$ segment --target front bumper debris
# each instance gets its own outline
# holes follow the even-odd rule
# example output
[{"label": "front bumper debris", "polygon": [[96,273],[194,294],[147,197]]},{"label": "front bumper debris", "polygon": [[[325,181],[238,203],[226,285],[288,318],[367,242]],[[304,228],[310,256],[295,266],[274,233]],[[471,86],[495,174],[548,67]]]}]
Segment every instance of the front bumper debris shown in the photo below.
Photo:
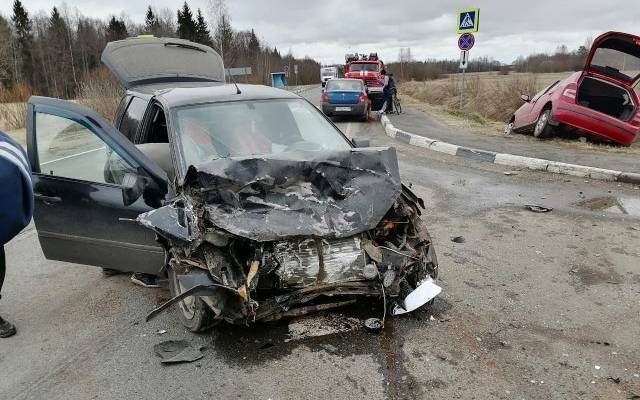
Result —
[{"label": "front bumper debris", "polygon": [[171,305],[191,296],[199,297],[215,314],[215,318],[238,324],[276,320],[344,306],[364,298],[383,299],[390,314],[397,315],[413,311],[433,299],[441,290],[434,282],[438,273],[438,265],[431,238],[419,218],[424,203],[407,188],[401,185],[395,155],[392,149],[370,148],[324,154],[299,154],[221,159],[201,169],[190,168],[176,200],[161,208],[138,216],[139,223],[155,231],[167,254],[167,267],[179,283],[180,293],[174,293],[175,297],[149,314],[149,320]]}]

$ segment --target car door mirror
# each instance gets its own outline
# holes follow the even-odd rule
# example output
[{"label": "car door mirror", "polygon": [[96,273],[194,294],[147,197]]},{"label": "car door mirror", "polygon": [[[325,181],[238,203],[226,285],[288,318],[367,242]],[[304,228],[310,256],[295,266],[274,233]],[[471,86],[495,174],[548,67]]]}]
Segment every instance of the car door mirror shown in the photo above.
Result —
[{"label": "car door mirror", "polygon": [[352,141],[353,145],[357,148],[361,148],[370,147],[370,140],[367,138],[353,138]]},{"label": "car door mirror", "polygon": [[530,98],[529,95],[523,94],[519,97],[525,102],[530,102]]},{"label": "car door mirror", "polygon": [[149,183],[149,179],[141,175],[133,173],[126,173],[123,178],[121,186],[123,202],[125,206],[129,206],[137,201],[143,194],[146,187]]},{"label": "car door mirror", "polygon": [[162,191],[158,185],[150,178],[136,173],[126,173],[123,178],[121,186],[123,202],[125,206],[129,206],[136,202],[142,196],[147,205],[156,208],[162,206]]}]

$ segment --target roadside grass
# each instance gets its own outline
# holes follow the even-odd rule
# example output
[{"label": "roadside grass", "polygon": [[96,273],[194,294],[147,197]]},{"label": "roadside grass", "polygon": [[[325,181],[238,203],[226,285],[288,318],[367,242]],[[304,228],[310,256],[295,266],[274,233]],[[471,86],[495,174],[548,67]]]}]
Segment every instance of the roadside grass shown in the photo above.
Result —
[{"label": "roadside grass", "polygon": [[[513,113],[522,103],[519,95],[526,94],[532,96],[546,86],[571,74],[571,72],[542,74],[514,73],[504,75],[497,73],[466,74],[465,95],[461,109],[459,93],[461,80],[460,74],[448,76],[448,78],[421,82],[414,81],[399,83],[399,90],[402,101],[406,104],[428,113],[445,125],[467,130],[473,133],[489,136],[502,137],[506,140],[520,140],[534,143],[540,141],[530,135],[516,134],[505,137],[503,131],[506,122]],[[588,142],[581,142],[576,138],[568,139],[564,136],[553,138],[547,141],[568,149],[577,149],[625,154],[640,154],[640,142],[627,148],[604,143]]]},{"label": "roadside grass", "polygon": [[[82,78],[76,100],[72,100],[96,111],[109,121],[113,121],[117,107],[124,94],[123,90],[113,75],[105,68],[97,68]],[[0,130],[4,131],[16,139],[20,144],[25,144],[25,119],[27,106],[26,101],[33,94],[31,88],[25,85],[16,85],[11,88],[1,88],[0,93]]]},{"label": "roadside grass", "polygon": [[77,99],[79,103],[97,112],[110,122],[114,120],[115,114],[120,101],[124,95],[124,91],[119,83],[112,74],[112,73],[105,68],[101,67],[93,70],[83,78],[80,84]]}]

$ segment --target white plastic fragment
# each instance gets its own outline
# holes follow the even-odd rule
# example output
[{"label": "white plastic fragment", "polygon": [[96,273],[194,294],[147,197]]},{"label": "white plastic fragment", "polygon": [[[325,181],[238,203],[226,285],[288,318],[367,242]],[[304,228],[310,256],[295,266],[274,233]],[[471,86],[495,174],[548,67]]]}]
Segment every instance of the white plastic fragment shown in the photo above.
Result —
[{"label": "white plastic fragment", "polygon": [[432,278],[427,278],[413,291],[404,299],[404,308],[397,305],[393,308],[392,315],[401,315],[413,311],[422,306],[437,296],[442,291],[441,287],[435,284]]}]

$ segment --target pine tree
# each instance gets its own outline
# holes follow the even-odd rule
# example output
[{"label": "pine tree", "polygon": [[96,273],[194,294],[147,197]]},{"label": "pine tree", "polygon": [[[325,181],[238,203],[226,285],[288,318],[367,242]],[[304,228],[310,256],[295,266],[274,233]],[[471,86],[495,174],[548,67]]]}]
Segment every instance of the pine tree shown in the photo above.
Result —
[{"label": "pine tree", "polygon": [[185,2],[181,10],[178,10],[177,15],[178,24],[177,33],[178,37],[188,40],[192,41],[196,41],[196,23],[193,18],[193,15],[186,1]]},{"label": "pine tree", "polygon": [[197,13],[197,17],[195,29],[195,41],[208,46],[212,46],[212,41],[209,30],[202,14],[200,8],[198,8]]},{"label": "pine tree", "polygon": [[112,16],[108,23],[105,34],[107,42],[112,41],[125,39],[129,36],[125,24],[123,20],[119,20],[114,16]]},{"label": "pine tree", "polygon": [[26,81],[31,82],[33,79],[33,66],[32,45],[33,41],[32,24],[27,12],[23,6],[20,0],[15,0],[13,6],[13,14],[11,18],[15,29],[16,41],[16,51],[18,59],[18,70],[17,79],[20,81]]},{"label": "pine tree", "polygon": [[218,50],[226,63],[230,65],[233,64],[234,58],[232,51],[233,37],[234,33],[229,18],[226,14],[222,14],[219,19],[216,28],[214,36],[217,50]]},{"label": "pine tree", "polygon": [[145,28],[146,32],[152,34],[156,35],[159,30],[159,22],[152,9],[151,6],[148,6],[145,19]]},{"label": "pine tree", "polygon": [[248,46],[249,54],[253,56],[257,56],[260,51],[260,43],[254,31],[254,29],[251,29]]}]

